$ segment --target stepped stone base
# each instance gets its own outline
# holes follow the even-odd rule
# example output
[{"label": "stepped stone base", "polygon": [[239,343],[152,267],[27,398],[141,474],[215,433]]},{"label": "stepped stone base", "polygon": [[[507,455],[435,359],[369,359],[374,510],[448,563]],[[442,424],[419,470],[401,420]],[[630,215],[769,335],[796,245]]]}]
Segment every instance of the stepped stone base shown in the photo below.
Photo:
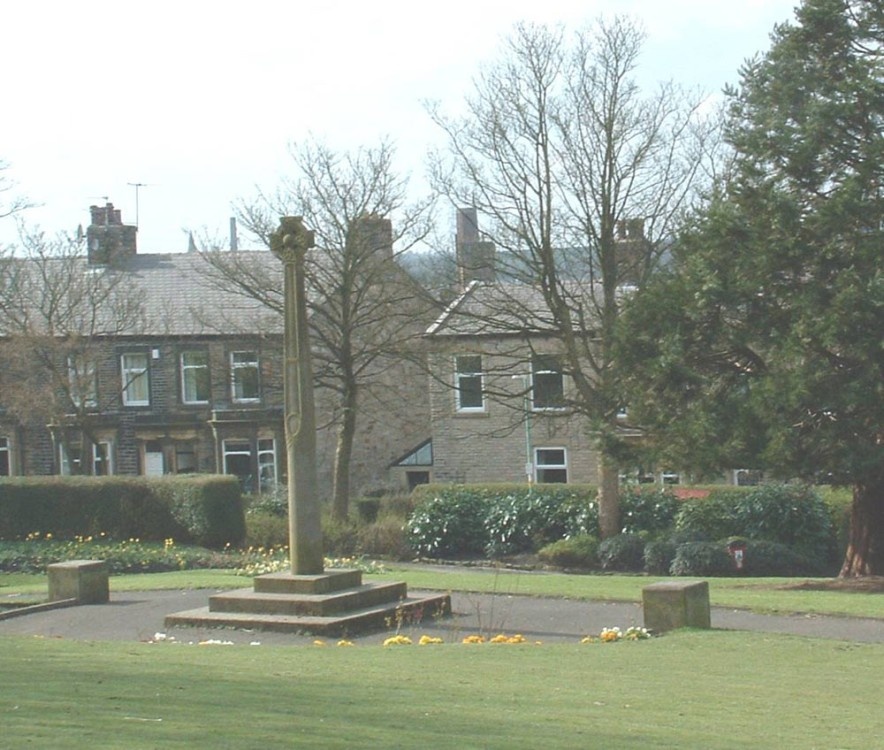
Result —
[{"label": "stepped stone base", "polygon": [[314,575],[270,574],[255,578],[253,590],[240,589],[211,595],[207,607],[170,614],[165,619],[166,627],[181,626],[223,627],[339,636],[415,622],[427,617],[451,613],[450,597],[446,594],[415,597],[409,596],[405,582],[362,583],[362,573],[356,570],[344,570]]}]

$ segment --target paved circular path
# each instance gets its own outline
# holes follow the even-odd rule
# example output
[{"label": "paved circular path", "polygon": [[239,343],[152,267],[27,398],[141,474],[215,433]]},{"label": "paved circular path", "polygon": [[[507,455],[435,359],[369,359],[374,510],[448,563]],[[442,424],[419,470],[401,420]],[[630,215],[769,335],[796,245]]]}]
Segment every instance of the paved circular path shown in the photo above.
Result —
[{"label": "paved circular path", "polygon": [[[103,605],[84,605],[27,614],[0,621],[0,635],[26,635],[94,641],[151,641],[160,637],[186,643],[212,640],[244,644],[310,645],[315,639],[311,636],[225,629],[191,628],[164,628],[166,614],[206,606],[211,590],[178,591],[111,592],[111,602]],[[423,634],[442,637],[446,642],[460,640],[469,634],[520,634],[530,641],[555,642],[576,642],[586,635],[598,635],[603,628],[616,626],[622,629],[643,624],[642,607],[636,603],[579,601],[506,595],[467,594],[454,592],[452,596],[453,617],[403,629],[404,634],[417,637]],[[746,630],[871,643],[884,643],[884,620],[810,615],[762,615],[747,611],[712,607],[712,628]],[[393,632],[375,632],[350,638],[353,642],[380,643]]]}]

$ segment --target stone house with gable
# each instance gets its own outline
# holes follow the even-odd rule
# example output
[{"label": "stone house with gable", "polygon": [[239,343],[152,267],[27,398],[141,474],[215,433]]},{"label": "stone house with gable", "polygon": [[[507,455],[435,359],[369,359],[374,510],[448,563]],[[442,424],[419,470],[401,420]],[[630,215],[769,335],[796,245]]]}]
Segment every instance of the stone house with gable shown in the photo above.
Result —
[{"label": "stone house with gable", "polygon": [[479,482],[594,483],[597,478],[597,458],[583,417],[573,413],[567,405],[571,384],[557,355],[555,336],[539,327],[516,330],[521,324],[502,313],[515,294],[522,304],[530,301],[531,289],[517,285],[497,285],[473,281],[447,311],[428,329],[432,439],[432,479],[436,482],[474,483]]},{"label": "stone house with gable", "polygon": [[[136,252],[137,227],[123,224],[119,210],[109,204],[91,209],[91,223],[86,232],[87,254],[77,259],[73,272],[84,275],[114,274],[122,278],[127,294],[140,302],[139,314],[130,325],[98,338],[90,352],[90,362],[79,369],[89,376],[70,392],[79,407],[48,421],[23,419],[4,407],[0,386],[0,475],[39,475],[71,473],[153,475],[198,472],[235,474],[249,491],[269,490],[285,478],[282,376],[282,317],[258,301],[211,284],[206,260],[198,253],[150,254]],[[387,361],[376,375],[397,398],[382,405],[368,400],[361,406],[351,472],[353,493],[387,483],[390,462],[428,435],[429,418],[424,377],[413,361]],[[324,425],[317,438],[320,486],[329,492],[335,439],[332,415],[328,413],[333,396],[317,388],[317,422]],[[282,280],[282,265],[269,251],[240,251],[261,275]],[[0,333],[0,381],[4,354],[10,357],[9,340]],[[415,314],[412,324],[422,330],[428,321]]]},{"label": "stone house with gable", "polygon": [[479,238],[475,209],[459,209],[456,246],[463,292],[426,331],[432,440],[424,455],[431,453],[431,468],[426,468],[433,482],[475,483],[482,482],[593,483],[597,480],[597,456],[584,420],[567,406],[572,385],[560,362],[554,329],[546,323],[541,293],[526,284],[495,280],[495,246]]}]

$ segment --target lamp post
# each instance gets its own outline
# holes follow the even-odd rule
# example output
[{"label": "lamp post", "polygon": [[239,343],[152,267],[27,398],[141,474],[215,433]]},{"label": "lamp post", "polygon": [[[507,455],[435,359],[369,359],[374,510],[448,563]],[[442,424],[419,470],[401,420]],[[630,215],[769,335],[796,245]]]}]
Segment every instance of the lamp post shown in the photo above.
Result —
[{"label": "lamp post", "polygon": [[524,415],[523,419],[525,427],[525,447],[526,453],[525,472],[528,484],[532,486],[534,479],[534,469],[531,440],[531,412],[530,389],[531,382],[530,375],[527,374],[511,375],[512,380],[518,379],[522,381],[524,385],[523,398],[523,407]]}]

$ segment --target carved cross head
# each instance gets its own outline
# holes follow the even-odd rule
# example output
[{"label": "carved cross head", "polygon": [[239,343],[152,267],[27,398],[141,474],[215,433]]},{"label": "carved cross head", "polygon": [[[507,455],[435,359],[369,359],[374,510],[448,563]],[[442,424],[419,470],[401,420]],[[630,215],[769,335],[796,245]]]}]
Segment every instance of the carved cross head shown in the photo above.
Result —
[{"label": "carved cross head", "polygon": [[301,217],[281,217],[279,228],[270,235],[270,249],[283,263],[290,262],[295,262],[304,257],[306,251],[314,246],[314,231],[306,228]]}]

